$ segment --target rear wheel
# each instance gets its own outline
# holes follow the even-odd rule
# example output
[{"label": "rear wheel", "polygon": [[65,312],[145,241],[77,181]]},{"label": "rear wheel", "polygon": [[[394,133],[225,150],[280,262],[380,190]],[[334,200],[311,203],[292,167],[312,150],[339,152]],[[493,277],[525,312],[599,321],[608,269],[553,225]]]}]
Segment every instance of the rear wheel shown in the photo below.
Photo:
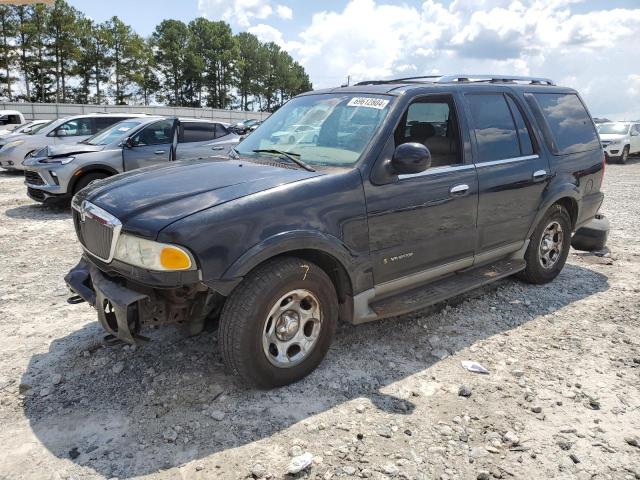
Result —
[{"label": "rear wheel", "polygon": [[299,258],[289,257],[271,260],[258,267],[248,275],[227,299],[220,318],[219,335],[219,345],[225,364],[245,381],[260,388],[269,388],[286,385],[301,379],[315,369],[325,356],[334,335],[338,316],[337,296],[333,285],[326,273],[315,264]]},{"label": "rear wheel", "polygon": [[108,175],[104,173],[100,173],[96,172],[97,173],[90,173],[85,175],[78,180],[74,186],[73,193],[74,195],[81,190],[89,185],[92,181],[102,179],[107,177]]},{"label": "rear wheel", "polygon": [[623,149],[622,153],[620,157],[620,163],[625,164],[627,164],[626,163],[628,159],[630,149],[629,145],[626,145]]},{"label": "rear wheel", "polygon": [[527,283],[542,284],[552,281],[561,271],[566,261],[569,251],[571,239],[571,220],[566,208],[556,203],[548,211],[538,225],[531,238],[525,255],[526,267],[518,276]]}]

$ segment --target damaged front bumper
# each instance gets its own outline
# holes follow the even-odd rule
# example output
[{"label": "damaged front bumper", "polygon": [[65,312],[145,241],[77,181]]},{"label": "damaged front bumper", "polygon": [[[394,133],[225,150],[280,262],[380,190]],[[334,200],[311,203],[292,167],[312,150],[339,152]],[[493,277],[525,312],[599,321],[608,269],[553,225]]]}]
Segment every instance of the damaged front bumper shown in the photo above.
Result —
[{"label": "damaged front bumper", "polygon": [[135,338],[140,328],[138,302],[149,299],[148,295],[127,288],[109,279],[95,266],[83,259],[65,276],[65,282],[72,291],[96,309],[98,314],[98,319],[103,328],[110,334],[128,343],[135,343]]},{"label": "damaged front bumper", "polygon": [[160,289],[131,282],[123,277],[110,276],[104,273],[84,256],[80,261],[64,278],[67,285],[76,296],[70,298],[69,303],[77,303],[84,300],[96,309],[99,322],[106,332],[131,345],[142,338],[140,331],[145,327],[172,324],[190,324],[190,332],[195,332],[203,326],[206,318],[221,301],[220,295],[210,291],[203,285],[191,285]]}]

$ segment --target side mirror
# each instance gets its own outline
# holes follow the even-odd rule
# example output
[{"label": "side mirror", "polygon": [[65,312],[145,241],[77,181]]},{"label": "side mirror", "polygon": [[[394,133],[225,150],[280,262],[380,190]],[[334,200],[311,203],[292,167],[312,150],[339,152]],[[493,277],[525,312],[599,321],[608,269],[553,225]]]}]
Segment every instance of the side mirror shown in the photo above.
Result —
[{"label": "side mirror", "polygon": [[60,137],[64,137],[67,136],[67,131],[64,129],[60,129],[56,130],[56,136]]},{"label": "side mirror", "polygon": [[428,169],[431,164],[431,156],[427,147],[423,144],[412,142],[400,144],[395,150],[391,163],[393,170],[396,174],[413,174],[422,172]]},{"label": "side mirror", "polygon": [[640,135],[640,132],[636,131],[632,131],[634,132],[631,132],[631,136],[636,136]]},{"label": "side mirror", "polygon": [[134,147],[134,143],[132,137],[127,137],[123,142],[123,146],[124,146],[130,149]]}]

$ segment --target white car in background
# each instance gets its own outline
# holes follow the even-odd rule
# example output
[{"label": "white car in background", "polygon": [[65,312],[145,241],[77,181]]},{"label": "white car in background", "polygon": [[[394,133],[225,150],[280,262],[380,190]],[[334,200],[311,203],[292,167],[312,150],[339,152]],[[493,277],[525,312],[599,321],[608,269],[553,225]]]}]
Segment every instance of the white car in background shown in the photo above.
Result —
[{"label": "white car in background", "polygon": [[49,123],[53,120],[33,120],[19,126],[12,131],[6,132],[4,130],[0,130],[0,140],[13,136],[21,134],[35,133],[39,129],[44,127],[44,126]]},{"label": "white car in background", "polygon": [[287,127],[287,129],[274,132],[271,136],[275,143],[282,144],[317,143],[319,127],[310,125],[294,124]]},{"label": "white car in background", "polygon": [[609,122],[597,125],[598,132],[607,160],[616,160],[622,163],[626,163],[629,155],[633,154],[640,153],[640,123],[628,122]]}]

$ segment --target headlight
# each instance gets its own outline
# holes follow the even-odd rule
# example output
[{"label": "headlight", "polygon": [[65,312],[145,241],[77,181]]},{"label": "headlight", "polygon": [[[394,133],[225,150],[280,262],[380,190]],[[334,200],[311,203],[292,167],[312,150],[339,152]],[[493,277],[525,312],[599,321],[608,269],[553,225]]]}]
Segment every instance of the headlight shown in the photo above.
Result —
[{"label": "headlight", "polygon": [[195,269],[195,265],[191,255],[188,251],[180,247],[173,245],[161,243],[126,234],[121,234],[118,240],[114,256],[114,258],[129,264],[147,269],[159,271],[168,271],[191,270]]},{"label": "headlight", "polygon": [[63,158],[46,158],[42,160],[40,160],[40,163],[53,164],[60,164],[65,165],[71,162],[76,158],[74,157],[65,157]]},{"label": "headlight", "polygon": [[621,140],[610,140],[609,143],[609,145],[613,145],[620,144],[621,142]]},{"label": "headlight", "polygon": [[11,148],[19,145],[24,143],[24,140],[13,140],[15,141],[11,141],[5,144],[3,148]]}]

